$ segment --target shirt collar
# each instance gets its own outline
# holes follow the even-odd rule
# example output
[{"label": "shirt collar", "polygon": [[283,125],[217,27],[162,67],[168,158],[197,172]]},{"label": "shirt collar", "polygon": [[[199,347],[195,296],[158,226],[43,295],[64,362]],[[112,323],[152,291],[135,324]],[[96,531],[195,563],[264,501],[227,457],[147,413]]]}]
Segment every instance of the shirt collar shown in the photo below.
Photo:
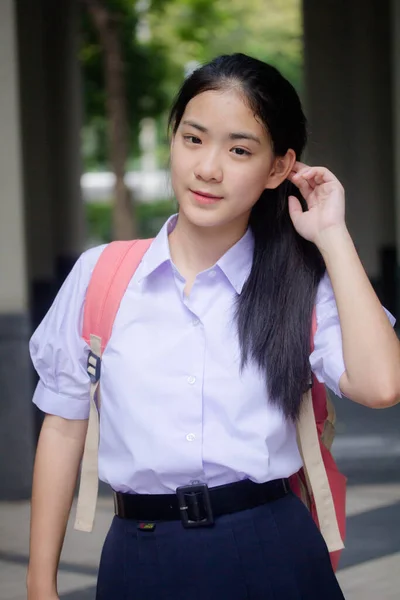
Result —
[{"label": "shirt collar", "polygon": [[[240,294],[247,279],[250,273],[253,259],[254,239],[249,227],[243,237],[235,244],[218,260],[216,264],[221,270],[229,281],[237,293]],[[176,214],[170,217],[161,229],[148,250],[145,255],[141,266],[140,279],[141,280],[149,276],[162,265],[168,262],[172,265],[168,237],[175,227],[178,215]]]},{"label": "shirt collar", "polygon": [[177,218],[177,214],[170,217],[163,226],[153,241],[146,253],[142,261],[139,281],[140,281],[152,274],[155,271],[162,265],[168,262],[172,263],[169,246],[168,236],[173,230],[176,224]]},{"label": "shirt collar", "polygon": [[237,293],[240,294],[251,270],[253,260],[254,238],[250,228],[248,228],[244,236],[225,253],[217,262],[218,265],[232,285]]}]

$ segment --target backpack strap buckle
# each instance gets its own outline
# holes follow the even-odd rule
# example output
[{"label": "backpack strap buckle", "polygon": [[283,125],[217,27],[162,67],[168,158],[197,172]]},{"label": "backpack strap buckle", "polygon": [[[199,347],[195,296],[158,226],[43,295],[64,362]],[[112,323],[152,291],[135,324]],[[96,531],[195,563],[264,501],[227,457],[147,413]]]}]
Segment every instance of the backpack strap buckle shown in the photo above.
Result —
[{"label": "backpack strap buckle", "polygon": [[91,349],[88,356],[87,365],[87,372],[89,376],[90,380],[92,384],[96,384],[100,380],[101,370],[101,358],[95,354]]}]

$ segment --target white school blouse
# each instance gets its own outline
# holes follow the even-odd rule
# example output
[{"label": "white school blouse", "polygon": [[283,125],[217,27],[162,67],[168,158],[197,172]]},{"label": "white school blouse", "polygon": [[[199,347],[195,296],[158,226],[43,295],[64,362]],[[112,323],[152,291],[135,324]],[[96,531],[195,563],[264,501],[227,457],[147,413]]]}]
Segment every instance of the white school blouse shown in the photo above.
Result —
[{"label": "white school blouse", "polygon": [[[234,316],[235,301],[249,274],[252,262],[253,238],[250,230],[212,267],[197,276],[189,297],[184,296],[185,281],[171,260],[167,236],[177,222],[174,215],[165,224],[149,249],[129,285],[116,318],[112,336],[102,358],[99,466],[99,477],[116,491],[157,494],[174,492],[178,486],[202,481],[211,487],[247,478],[259,482],[290,476],[302,466],[293,424],[287,421],[280,410],[269,402],[264,379],[257,366],[251,362],[240,372],[240,353]],[[30,344],[31,357],[40,379],[34,395],[34,402],[43,412],[71,419],[86,419],[89,413],[89,381],[85,366],[89,349],[81,337],[82,320],[85,295],[92,271],[104,247],[100,246],[87,251],[78,260],[44,319],[32,337]],[[341,331],[331,282],[326,274],[320,283],[316,297],[317,330],[314,350],[310,357],[311,367],[317,378],[340,396],[339,380],[344,370]]]}]

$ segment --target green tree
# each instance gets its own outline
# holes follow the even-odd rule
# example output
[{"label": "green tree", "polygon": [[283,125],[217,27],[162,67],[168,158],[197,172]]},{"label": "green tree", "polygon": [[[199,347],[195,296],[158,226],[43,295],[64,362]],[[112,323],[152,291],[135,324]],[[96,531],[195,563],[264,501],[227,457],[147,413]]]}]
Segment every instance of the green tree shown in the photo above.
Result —
[{"label": "green tree", "polygon": [[166,94],[170,97],[181,81],[186,65],[208,61],[218,54],[237,52],[242,52],[273,64],[286,75],[300,92],[302,88],[302,37],[301,4],[300,0],[220,0],[213,2],[206,0],[153,0],[149,13],[149,20],[153,41],[163,47],[170,61],[167,81],[162,82]]},{"label": "green tree", "polygon": [[[221,53],[243,52],[274,64],[289,78],[298,90],[302,92],[302,29],[300,0],[202,0],[103,0],[103,4],[119,18],[121,46],[125,64],[129,126],[130,130],[129,147],[130,157],[137,155],[138,149],[137,143],[140,121],[147,116],[158,118],[165,113],[183,79],[186,69],[190,64],[202,63]],[[84,147],[87,167],[106,166],[108,162],[105,142],[107,133],[106,108],[106,97],[101,45],[91,19],[83,12],[83,40],[81,54],[83,68],[85,92],[85,126]],[[143,21],[148,29],[149,36],[139,35]],[[165,124],[165,120],[160,123],[160,132]]]},{"label": "green tree", "polygon": [[[127,114],[130,131],[129,147],[131,155],[138,152],[137,143],[140,122],[144,117],[151,116],[156,117],[165,110],[169,99],[160,85],[167,70],[168,57],[163,47],[155,41],[151,43],[144,43],[139,40],[137,33],[140,26],[140,15],[135,8],[136,3],[132,0],[102,0],[101,4],[110,12],[118,26],[119,37],[124,66],[128,110]],[[106,89],[103,57],[104,53],[98,33],[91,17],[86,10],[82,10],[82,39],[80,57],[83,73],[85,121],[85,133],[87,140],[86,166],[90,168],[107,165],[109,161],[105,144],[107,123],[106,112]]]},{"label": "green tree", "polygon": [[[138,130],[142,119],[151,116],[158,120],[160,132],[165,131],[165,114],[185,74],[194,66],[222,53],[243,52],[276,65],[301,92],[302,57],[301,12],[300,0],[207,0],[81,0],[87,10],[83,15],[83,41],[81,55],[84,76],[86,117],[85,140],[86,157],[91,157],[92,164],[110,165],[116,175],[114,230],[116,237],[132,237],[133,230],[131,202],[124,183],[125,168],[137,151]],[[166,159],[168,144],[164,143],[165,155]]]},{"label": "green tree", "polygon": [[132,152],[132,140],[137,138],[138,125],[143,115],[158,114],[163,107],[162,91],[157,84],[159,75],[160,61],[154,60],[154,47],[144,48],[137,43],[137,34],[138,18],[130,0],[82,0],[82,5],[86,9],[83,14],[84,41],[81,54],[84,74],[87,123],[93,139],[97,141],[94,145],[95,150],[107,148],[107,155],[103,156],[104,162],[108,161],[115,175],[115,186],[113,220],[114,237],[118,239],[129,239],[135,235],[132,199],[124,180],[125,172],[128,159]]}]

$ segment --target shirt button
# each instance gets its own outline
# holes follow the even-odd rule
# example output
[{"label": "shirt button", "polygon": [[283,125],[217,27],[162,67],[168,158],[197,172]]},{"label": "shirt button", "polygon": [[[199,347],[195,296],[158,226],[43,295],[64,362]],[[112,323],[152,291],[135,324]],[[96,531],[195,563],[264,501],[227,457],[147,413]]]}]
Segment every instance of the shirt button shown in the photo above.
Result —
[{"label": "shirt button", "polygon": [[193,319],[192,324],[194,326],[198,326],[200,322],[200,320],[198,319]]},{"label": "shirt button", "polygon": [[216,272],[215,270],[211,270],[209,273],[209,277],[212,278],[214,278],[216,276]]},{"label": "shirt button", "polygon": [[187,378],[187,382],[191,385],[193,385],[196,381],[196,377],[192,376],[190,376]]},{"label": "shirt button", "polygon": [[190,442],[194,441],[196,438],[195,434],[191,433],[186,436],[186,440]]}]

